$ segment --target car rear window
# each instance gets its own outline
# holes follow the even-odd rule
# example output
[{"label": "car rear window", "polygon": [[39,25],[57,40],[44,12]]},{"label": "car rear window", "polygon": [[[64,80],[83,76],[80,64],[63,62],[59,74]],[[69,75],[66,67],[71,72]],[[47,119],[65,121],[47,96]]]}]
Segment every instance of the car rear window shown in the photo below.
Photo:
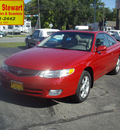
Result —
[{"label": "car rear window", "polygon": [[48,31],[47,34],[48,36],[52,34],[53,33],[55,32],[52,31]]}]

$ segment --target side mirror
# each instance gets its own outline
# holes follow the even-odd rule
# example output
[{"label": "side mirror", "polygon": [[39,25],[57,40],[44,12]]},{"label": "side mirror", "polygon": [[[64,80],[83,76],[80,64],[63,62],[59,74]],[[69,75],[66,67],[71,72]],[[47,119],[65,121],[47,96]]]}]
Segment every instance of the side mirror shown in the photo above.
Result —
[{"label": "side mirror", "polygon": [[96,49],[96,52],[102,51],[106,51],[107,49],[107,47],[103,45],[100,45],[102,46],[98,46]]}]

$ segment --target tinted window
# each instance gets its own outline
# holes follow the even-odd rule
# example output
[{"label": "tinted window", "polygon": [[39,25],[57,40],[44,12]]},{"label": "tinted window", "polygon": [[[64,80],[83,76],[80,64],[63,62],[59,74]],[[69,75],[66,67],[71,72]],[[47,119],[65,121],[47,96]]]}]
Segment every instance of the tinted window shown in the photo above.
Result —
[{"label": "tinted window", "polygon": [[68,49],[71,50],[79,50],[90,51],[92,46],[94,35],[95,34],[89,33],[73,32],[57,32],[53,34],[46,39],[41,42],[38,46],[52,48]]},{"label": "tinted window", "polygon": [[32,36],[35,38],[38,38],[39,36],[40,31],[38,30],[36,30],[33,34]]},{"label": "tinted window", "polygon": [[114,32],[114,35],[119,36],[118,32]]},{"label": "tinted window", "polygon": [[109,45],[108,41],[104,33],[100,33],[102,34],[98,34],[96,40],[96,46],[98,47],[100,45],[104,45],[108,47]]},{"label": "tinted window", "polygon": [[105,34],[108,40],[109,46],[114,45],[116,42],[112,37],[106,34]]}]

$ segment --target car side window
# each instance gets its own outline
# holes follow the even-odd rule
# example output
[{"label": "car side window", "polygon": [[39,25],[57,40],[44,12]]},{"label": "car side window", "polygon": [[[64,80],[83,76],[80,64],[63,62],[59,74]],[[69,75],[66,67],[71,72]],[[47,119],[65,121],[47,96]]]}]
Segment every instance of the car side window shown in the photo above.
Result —
[{"label": "car side window", "polygon": [[111,46],[115,44],[116,42],[112,37],[106,34],[105,34],[108,40],[109,46]]},{"label": "car side window", "polygon": [[119,33],[117,32],[115,32],[115,36],[119,36]]},{"label": "car side window", "polygon": [[38,38],[39,36],[40,31],[38,30],[37,30],[32,34],[33,38]]},{"label": "car side window", "polygon": [[108,41],[107,40],[107,39],[104,34],[100,33],[102,34],[98,34],[96,38],[96,47],[101,46],[99,45],[104,45],[108,47],[109,45]]}]

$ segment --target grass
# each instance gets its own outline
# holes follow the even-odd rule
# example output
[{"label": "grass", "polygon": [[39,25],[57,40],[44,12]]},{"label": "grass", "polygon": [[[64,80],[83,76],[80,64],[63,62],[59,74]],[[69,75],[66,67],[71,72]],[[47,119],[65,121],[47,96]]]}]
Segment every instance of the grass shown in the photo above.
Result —
[{"label": "grass", "polygon": [[8,35],[5,37],[25,37],[29,35],[27,35]]},{"label": "grass", "polygon": [[3,47],[5,48],[12,47],[10,48],[14,47],[12,48],[17,47],[25,47],[27,45],[23,42],[15,42],[13,43],[0,43],[0,47]]}]

